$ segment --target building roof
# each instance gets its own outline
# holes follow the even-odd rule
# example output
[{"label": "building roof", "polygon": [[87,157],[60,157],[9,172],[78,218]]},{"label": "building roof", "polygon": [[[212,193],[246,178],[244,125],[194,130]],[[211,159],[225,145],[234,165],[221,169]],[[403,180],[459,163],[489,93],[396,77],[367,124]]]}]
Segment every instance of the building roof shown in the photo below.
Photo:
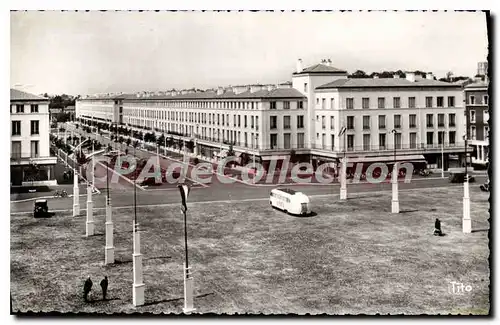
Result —
[{"label": "building roof", "polygon": [[475,82],[467,85],[467,86],[464,87],[468,90],[470,90],[471,88],[475,89],[480,88],[488,88],[489,86],[489,82],[481,81],[477,82]]},{"label": "building roof", "polygon": [[124,94],[117,96],[104,96],[86,98],[90,100],[95,99],[121,99],[129,101],[141,100],[191,100],[214,99],[261,99],[284,98],[307,98],[297,90],[292,88],[279,88],[272,90],[261,90],[254,92],[247,91],[242,93],[236,94],[232,91],[227,91],[218,96],[216,91],[208,91],[191,93],[179,94],[175,96],[167,95],[160,95],[152,94],[148,96],[139,97],[135,94]]},{"label": "building roof", "polygon": [[301,74],[325,74],[338,73],[345,74],[348,72],[346,71],[338,68],[323,64],[320,63],[306,68],[301,71],[302,72],[297,72],[293,73],[294,75]]},{"label": "building roof", "polygon": [[431,79],[417,79],[413,82],[403,78],[351,78],[353,79],[348,78],[344,79],[339,79],[329,83],[320,86],[315,89],[347,88],[369,88],[400,87],[449,87],[457,88],[461,87],[458,85]]},{"label": "building roof", "polygon": [[15,101],[28,100],[26,101],[40,100],[49,101],[49,99],[44,97],[39,96],[11,88],[10,91],[10,99],[11,101]]}]

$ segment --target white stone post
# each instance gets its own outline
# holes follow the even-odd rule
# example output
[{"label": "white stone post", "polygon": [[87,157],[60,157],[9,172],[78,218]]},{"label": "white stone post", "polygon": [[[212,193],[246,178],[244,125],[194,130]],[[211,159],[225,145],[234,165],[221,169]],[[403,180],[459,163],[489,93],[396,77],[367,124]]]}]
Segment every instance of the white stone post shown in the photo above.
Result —
[{"label": "white stone post", "polygon": [[346,200],[347,198],[347,159],[345,156],[341,161],[340,180],[340,186],[341,184],[340,191],[340,199],[342,200]]},{"label": "white stone post", "polygon": [[89,183],[87,187],[87,205],[86,218],[87,216],[86,225],[86,236],[93,236],[94,234],[94,226],[93,211],[92,190],[92,185]]},{"label": "white stone post", "polygon": [[398,213],[400,212],[399,208],[398,187],[398,163],[395,163],[392,175],[392,213]]},{"label": "white stone post", "polygon": [[193,298],[194,285],[194,281],[191,267],[186,268],[184,265],[184,305],[183,312],[187,314],[192,312],[196,310],[194,307]]},{"label": "white stone post", "polygon": [[134,222],[133,237],[134,252],[133,255],[133,302],[134,306],[140,306],[144,305],[144,297],[145,285],[143,281],[142,254],[140,252],[140,235],[138,227],[139,225]]},{"label": "white stone post", "polygon": [[105,264],[110,264],[114,263],[114,254],[113,233],[112,210],[112,208],[109,196],[107,198],[106,213],[105,234],[106,238],[105,255]]},{"label": "white stone post", "polygon": [[470,206],[469,185],[469,183],[468,178],[466,174],[466,179],[464,183],[464,187],[463,208],[463,233],[471,233],[472,227],[471,227]]},{"label": "white stone post", "polygon": [[73,215],[74,217],[79,215],[80,214],[79,197],[78,175],[76,169],[74,169],[74,179],[73,198]]}]

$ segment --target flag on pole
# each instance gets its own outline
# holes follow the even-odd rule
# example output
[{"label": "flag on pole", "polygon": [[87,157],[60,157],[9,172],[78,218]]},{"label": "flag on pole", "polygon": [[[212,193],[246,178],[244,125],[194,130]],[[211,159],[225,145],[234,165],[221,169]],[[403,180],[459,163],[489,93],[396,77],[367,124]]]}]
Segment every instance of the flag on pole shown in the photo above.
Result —
[{"label": "flag on pole", "polygon": [[187,211],[187,199],[190,191],[190,187],[186,184],[180,184],[182,185],[178,185],[178,186],[180,190],[182,202],[182,207],[181,207],[183,211]]},{"label": "flag on pole", "polygon": [[346,128],[347,127],[343,126],[340,131],[338,136],[340,137],[341,136],[346,132]]}]

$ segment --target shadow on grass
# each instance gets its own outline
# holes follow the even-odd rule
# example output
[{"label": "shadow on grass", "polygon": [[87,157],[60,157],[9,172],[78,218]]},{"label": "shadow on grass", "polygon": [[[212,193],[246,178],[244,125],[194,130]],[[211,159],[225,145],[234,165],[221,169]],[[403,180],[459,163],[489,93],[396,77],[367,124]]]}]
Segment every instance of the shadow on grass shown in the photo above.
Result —
[{"label": "shadow on grass", "polygon": [[[114,260],[116,261],[112,264],[108,265],[105,266],[111,267],[114,265],[120,265],[130,263],[134,262],[133,261],[132,259],[125,259],[121,260],[121,259],[119,260]],[[169,259],[172,257],[170,256],[156,256],[154,257],[144,258],[143,261],[155,260],[160,259]]]},{"label": "shadow on grass", "polygon": [[318,215],[316,212],[311,212],[310,214],[304,215],[299,215],[289,214],[290,216],[298,218],[307,218],[314,217]]},{"label": "shadow on grass", "polygon": [[413,209],[409,210],[404,210],[400,211],[401,214],[406,213],[418,212],[420,210],[416,209]]},{"label": "shadow on grass", "polygon": [[473,233],[480,232],[488,232],[489,230],[489,228],[482,228],[478,229],[474,229],[470,231]]},{"label": "shadow on grass", "polygon": [[102,299],[90,300],[85,303],[89,303],[87,304],[93,304],[102,302],[106,302],[116,300],[122,300],[119,298],[108,298],[104,300]]},{"label": "shadow on grass", "polygon": [[[148,306],[155,305],[163,303],[172,302],[180,300],[184,300],[184,297],[180,297],[178,298],[165,299],[161,300],[155,301],[145,303],[143,306]],[[201,298],[215,294],[212,292],[209,293],[201,294],[194,297],[195,298]]]}]

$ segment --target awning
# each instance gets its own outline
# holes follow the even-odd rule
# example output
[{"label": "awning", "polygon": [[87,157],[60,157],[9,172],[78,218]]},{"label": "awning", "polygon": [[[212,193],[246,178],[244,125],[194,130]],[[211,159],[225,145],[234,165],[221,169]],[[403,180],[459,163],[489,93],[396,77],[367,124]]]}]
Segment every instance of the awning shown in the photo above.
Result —
[{"label": "awning", "polygon": [[[354,163],[363,162],[385,162],[389,163],[394,161],[394,156],[377,156],[373,157],[347,157],[347,161],[350,162]],[[402,155],[400,156],[396,155],[396,161],[413,161],[411,162],[420,161],[426,161],[424,156],[422,155]]]}]

